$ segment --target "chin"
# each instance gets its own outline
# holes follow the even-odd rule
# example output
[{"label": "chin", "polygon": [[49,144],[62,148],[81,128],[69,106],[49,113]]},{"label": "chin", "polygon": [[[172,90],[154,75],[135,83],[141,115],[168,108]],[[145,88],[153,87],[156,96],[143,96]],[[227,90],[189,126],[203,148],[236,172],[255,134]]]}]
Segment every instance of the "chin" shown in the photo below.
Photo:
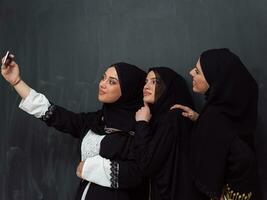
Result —
[{"label": "chin", "polygon": [[154,102],[155,101],[149,98],[143,98],[143,101],[148,104],[153,104]]},{"label": "chin", "polygon": [[99,95],[98,97],[98,101],[102,103],[106,103],[104,98]]}]

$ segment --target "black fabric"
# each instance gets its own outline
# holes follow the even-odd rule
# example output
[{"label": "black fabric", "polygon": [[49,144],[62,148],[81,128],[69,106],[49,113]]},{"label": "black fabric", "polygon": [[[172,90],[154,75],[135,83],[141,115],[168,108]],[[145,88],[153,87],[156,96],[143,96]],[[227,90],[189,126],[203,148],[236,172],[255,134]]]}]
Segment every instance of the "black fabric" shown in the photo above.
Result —
[{"label": "black fabric", "polygon": [[[193,103],[192,98],[185,80],[184,78],[171,69],[166,67],[153,67],[155,68],[150,68],[149,71],[153,71],[156,75],[157,78],[159,82],[163,82],[165,89],[161,95],[154,104],[150,105],[151,112],[154,120],[159,117],[162,113],[166,113],[170,108],[172,105],[176,104],[180,104],[193,107]],[[157,91],[157,87],[159,86],[156,86],[156,93]]]},{"label": "black fabric", "polygon": [[[143,105],[142,94],[142,89],[145,81],[146,73],[135,66],[125,63],[116,63],[112,65],[110,65],[115,67],[120,83],[122,96],[114,103],[108,104],[103,104],[103,108],[95,112],[81,113],[74,113],[56,105],[52,105],[45,117],[40,118],[49,126],[53,126],[58,130],[67,133],[69,133],[73,136],[82,140],[90,128],[97,134],[103,135],[116,134],[123,136],[127,141],[130,138],[135,124],[135,119],[134,119],[136,110]],[[104,187],[93,183],[91,183],[85,199],[96,199],[125,200],[129,199],[133,200],[136,199],[145,200],[148,195],[148,190],[147,183],[144,182],[140,187],[135,186],[127,189],[116,189]],[[74,199],[80,200],[83,192],[88,182],[86,181],[81,181],[80,185],[77,191],[76,198]],[[107,133],[104,128],[111,128],[120,129],[115,133]],[[113,154],[110,154],[111,158],[115,159],[117,155]],[[113,145],[116,145],[118,141],[115,139]],[[141,185],[141,180],[137,182]]]},{"label": "black fabric", "polygon": [[[165,89],[154,105],[150,105],[152,113],[152,118],[149,124],[143,121],[136,122],[134,140],[132,145],[126,146],[127,149],[132,148],[128,153],[134,152],[134,159],[129,162],[118,161],[120,165],[119,178],[119,188],[125,188],[130,187],[140,183],[140,179],[147,177],[151,178],[151,200],[172,199],[188,199],[190,192],[185,192],[185,185],[192,184],[192,179],[190,179],[190,172],[186,169],[188,168],[186,158],[188,155],[189,140],[192,123],[189,119],[185,118],[181,115],[181,111],[177,109],[170,111],[170,107],[176,103],[180,103],[194,108],[193,102],[184,79],[171,69],[163,67],[149,69],[157,73],[160,81],[164,83]],[[105,157],[110,156],[108,150],[107,145],[111,149],[118,150],[125,147],[126,141],[123,142],[122,136],[116,135],[109,135],[102,140],[101,147],[101,155]],[[112,140],[116,137],[121,137],[122,141],[115,146]],[[127,152],[127,150],[121,151],[119,152]]]},{"label": "black fabric", "polygon": [[205,77],[210,86],[208,93],[206,93],[206,102],[197,122],[192,135],[191,151],[192,155],[192,163],[195,179],[195,183],[201,192],[218,200],[226,183],[236,192],[253,192],[255,186],[256,168],[255,170],[254,142],[253,134],[255,130],[257,119],[257,112],[258,90],[257,84],[239,58],[228,49],[214,49],[203,52],[200,57],[200,64]]},{"label": "black fabric", "polygon": [[257,121],[258,86],[256,82],[239,58],[239,57],[234,54],[227,49],[217,49],[215,50],[208,50],[201,54],[200,59],[201,66],[206,79],[210,86],[209,94],[207,96],[207,100],[205,106],[206,107],[210,105],[215,105],[220,108],[222,113],[235,122],[235,126],[239,129],[238,135],[247,143],[252,147],[254,146],[253,141],[253,131],[255,130]]},{"label": "black fabric", "polygon": [[[190,132],[192,123],[181,115],[181,110],[176,110],[170,111],[170,107],[176,104],[182,104],[194,108],[193,102],[185,80],[179,75],[171,69],[164,67],[159,67],[155,68],[151,68],[150,71],[154,71],[159,77],[160,82],[163,82],[165,86],[165,90],[154,104],[150,106],[152,114],[152,118],[149,124],[151,128],[149,135],[144,139],[144,133],[136,134],[136,139],[139,140],[139,157],[141,169],[144,174],[151,177],[151,200],[173,199],[188,199],[189,195],[186,191],[188,184],[191,184],[190,172],[185,170],[188,168],[187,161]],[[143,149],[141,144],[143,140]]]}]

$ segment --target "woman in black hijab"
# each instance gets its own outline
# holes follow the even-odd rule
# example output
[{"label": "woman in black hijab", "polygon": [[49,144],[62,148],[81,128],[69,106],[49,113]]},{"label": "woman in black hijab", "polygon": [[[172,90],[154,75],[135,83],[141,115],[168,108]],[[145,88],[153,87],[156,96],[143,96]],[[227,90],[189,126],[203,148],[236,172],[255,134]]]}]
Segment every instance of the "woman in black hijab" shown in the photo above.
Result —
[{"label": "woman in black hijab", "polygon": [[[167,199],[169,200],[184,199],[185,195],[192,191],[187,191],[185,187],[189,173],[186,165],[187,161],[190,133],[192,122],[181,115],[181,109],[170,110],[171,106],[176,103],[182,104],[193,107],[193,102],[185,80],[179,75],[171,69],[164,67],[158,67],[156,68],[151,68],[147,76],[146,83],[143,90],[144,94],[144,100],[145,106],[140,109],[136,114],[136,120],[134,140],[134,146],[130,151],[134,152],[134,160],[126,163],[120,160],[116,160],[119,164],[119,170],[117,182],[119,188],[127,188],[139,183],[134,181],[140,177],[150,177],[150,200],[160,200]],[[124,152],[118,149],[126,147],[118,144],[114,146],[114,139],[121,136],[113,134],[106,137],[102,140],[100,155],[109,159],[110,155],[109,149],[114,149],[118,148],[116,152]],[[152,118],[150,118],[152,113]]]},{"label": "woman in black hijab", "polygon": [[[92,165],[100,170],[104,162],[109,168],[106,175],[100,176],[94,173],[94,179],[110,186],[111,182],[107,177],[112,176],[116,171],[111,168],[117,169],[117,163],[103,160],[101,164],[93,163],[86,163],[86,160],[99,155],[99,148],[101,140],[107,135],[117,133],[129,138],[134,127],[135,121],[135,111],[143,105],[142,96],[142,88],[144,84],[146,73],[135,66],[125,63],[117,63],[110,66],[104,74],[102,79],[99,84],[99,92],[98,97],[99,101],[103,103],[102,109],[95,112],[81,113],[75,113],[68,111],[61,107],[53,104],[48,101],[44,95],[36,92],[32,89],[21,79],[18,66],[14,61],[10,61],[8,64],[4,63],[1,69],[2,74],[7,81],[13,86],[22,98],[20,108],[43,120],[48,126],[52,126],[63,132],[68,133],[81,140],[81,156],[84,164],[88,166]],[[121,199],[125,200],[130,199],[133,191],[143,198],[145,194],[145,190],[141,191],[135,188],[130,190],[118,189],[116,190],[83,180],[82,180],[76,196],[76,200],[99,199]],[[78,177],[82,176],[77,172]]]},{"label": "woman in black hijab", "polygon": [[[192,169],[194,176],[194,183],[199,191],[205,195],[207,200],[208,198],[218,199],[222,196],[226,200],[235,199],[241,200],[248,199],[256,199],[256,194],[257,186],[256,181],[257,175],[255,163],[254,146],[254,134],[256,126],[257,118],[258,87],[256,82],[238,57],[227,49],[212,49],[202,53],[196,66],[190,73],[193,79],[193,91],[199,93],[205,94],[206,98],[206,102],[196,122],[191,141]],[[195,119],[193,111],[186,107],[184,115]],[[181,108],[184,106],[176,106]]]}]

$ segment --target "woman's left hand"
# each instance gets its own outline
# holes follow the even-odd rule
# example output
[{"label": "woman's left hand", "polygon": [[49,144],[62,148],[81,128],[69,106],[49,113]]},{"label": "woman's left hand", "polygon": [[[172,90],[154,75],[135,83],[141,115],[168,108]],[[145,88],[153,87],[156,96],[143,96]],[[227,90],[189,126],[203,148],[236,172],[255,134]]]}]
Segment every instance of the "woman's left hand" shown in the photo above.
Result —
[{"label": "woman's left hand", "polygon": [[174,109],[181,109],[183,111],[182,114],[183,116],[188,118],[193,121],[196,121],[198,119],[199,115],[199,114],[192,109],[186,106],[180,104],[176,104],[174,105],[170,108],[171,110]]},{"label": "woman's left hand", "polygon": [[150,110],[148,104],[146,103],[144,103],[144,106],[139,109],[136,113],[135,117],[136,121],[144,121],[149,122],[151,118]]},{"label": "woman's left hand", "polygon": [[76,170],[76,174],[79,178],[83,179],[82,176],[82,172],[84,164],[84,161],[81,161],[78,166]]}]

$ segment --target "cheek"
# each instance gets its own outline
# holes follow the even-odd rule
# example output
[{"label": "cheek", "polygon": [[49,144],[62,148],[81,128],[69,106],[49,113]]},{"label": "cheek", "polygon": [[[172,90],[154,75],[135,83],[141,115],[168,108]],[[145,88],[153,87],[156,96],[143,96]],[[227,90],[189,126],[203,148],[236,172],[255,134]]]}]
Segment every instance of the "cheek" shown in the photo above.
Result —
[{"label": "cheek", "polygon": [[110,88],[109,92],[109,96],[113,98],[112,99],[116,100],[119,99],[120,95],[121,97],[121,92],[119,87],[114,87]]},{"label": "cheek", "polygon": [[205,93],[205,92],[208,88],[207,84],[205,80],[200,78],[201,79],[195,79],[195,85],[194,83],[195,90],[201,93]]}]

